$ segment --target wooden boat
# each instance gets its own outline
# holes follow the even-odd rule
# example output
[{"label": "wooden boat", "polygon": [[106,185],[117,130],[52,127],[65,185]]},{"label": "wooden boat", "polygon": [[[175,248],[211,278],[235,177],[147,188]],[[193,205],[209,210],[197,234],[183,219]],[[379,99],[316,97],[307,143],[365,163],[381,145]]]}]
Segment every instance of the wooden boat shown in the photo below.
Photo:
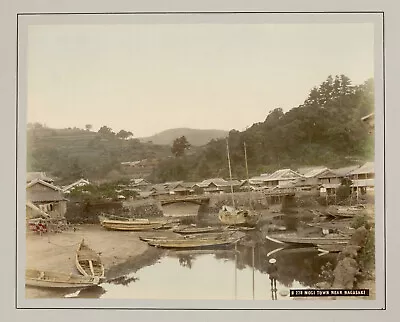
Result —
[{"label": "wooden boat", "polygon": [[231,236],[232,236],[232,233],[228,234],[224,232],[220,232],[218,233],[202,233],[185,235],[171,236],[139,236],[139,239],[146,242],[151,241],[159,241],[168,240],[172,241],[193,240],[212,240],[224,238]]},{"label": "wooden boat", "polygon": [[97,216],[101,225],[104,221],[110,223],[110,222],[117,223],[122,223],[120,222],[131,224],[144,224],[142,225],[151,224],[175,224],[180,222],[180,219],[158,218],[151,219],[145,218],[133,218],[117,216],[113,215],[108,215],[103,213]]},{"label": "wooden boat", "polygon": [[285,244],[294,246],[299,245],[299,246],[306,245],[316,246],[319,245],[346,245],[350,239],[350,237],[334,237],[330,236],[326,237],[307,237],[289,236],[291,235],[285,236],[267,236],[265,237],[269,240],[279,244]]},{"label": "wooden boat", "polygon": [[243,236],[243,234],[238,234],[234,233],[228,234],[225,233],[206,237],[202,236],[192,237],[194,236],[185,237],[157,239],[147,240],[148,244],[152,246],[163,248],[187,249],[191,249],[214,248],[220,246],[227,246],[239,241]]},{"label": "wooden boat", "polygon": [[76,266],[78,270],[82,275],[87,276],[96,276],[102,279],[104,278],[104,267],[98,254],[84,243],[84,239],[83,238],[76,252]]},{"label": "wooden boat", "polygon": [[219,212],[218,217],[221,222],[226,225],[231,226],[255,226],[258,222],[260,218],[259,214],[254,211],[245,209],[233,209],[235,208],[224,206]]},{"label": "wooden boat", "polygon": [[320,245],[317,245],[318,250],[324,252],[334,253],[338,253],[342,251],[346,245],[340,244],[324,245],[318,244]]},{"label": "wooden boat", "polygon": [[177,248],[192,249],[207,248],[211,248],[230,245],[239,240],[237,239],[213,239],[215,240],[209,239],[183,239],[181,240],[168,240],[148,241],[149,245],[162,248],[172,248],[179,249]]},{"label": "wooden boat", "polygon": [[[231,193],[232,203],[233,207],[223,206],[218,215],[219,220],[224,224],[230,226],[242,225],[251,226],[255,226],[260,219],[260,214],[256,213],[253,209],[239,209],[235,208],[235,201],[233,195],[233,187],[231,183]],[[230,178],[230,182],[232,182],[232,175],[230,159],[228,139],[227,141],[227,155],[229,171]],[[247,177],[248,184],[249,183],[247,162],[247,158],[246,147],[244,143],[244,149],[246,165]],[[249,188],[249,194],[250,192],[250,186]],[[249,201],[251,205],[251,200],[249,200]]]},{"label": "wooden boat", "polygon": [[145,219],[141,220],[120,221],[114,220],[104,220],[100,223],[104,228],[112,230],[135,231],[155,230],[160,229],[169,229],[174,227],[174,222],[166,220],[156,220],[152,221]]},{"label": "wooden boat", "polygon": [[218,232],[223,230],[219,227],[213,227],[207,226],[209,227],[190,227],[178,228],[171,230],[174,232],[180,234],[192,234],[203,233]]},{"label": "wooden boat", "polygon": [[226,228],[230,231],[252,231],[256,229],[256,227],[254,226],[242,226],[238,225],[240,226],[229,226]]},{"label": "wooden boat", "polygon": [[96,276],[82,276],[78,275],[55,272],[43,271],[32,269],[26,269],[25,274],[25,284],[29,286],[41,287],[52,288],[84,288],[100,284],[100,278]]}]

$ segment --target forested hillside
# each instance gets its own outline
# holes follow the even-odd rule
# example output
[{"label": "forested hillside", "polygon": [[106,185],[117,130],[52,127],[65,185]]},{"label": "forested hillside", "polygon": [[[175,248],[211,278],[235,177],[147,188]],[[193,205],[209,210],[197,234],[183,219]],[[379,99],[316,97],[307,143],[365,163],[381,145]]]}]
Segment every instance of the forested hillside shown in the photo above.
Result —
[{"label": "forested hillside", "polygon": [[[243,142],[246,142],[250,175],[255,175],[267,171],[271,171],[284,167],[290,167],[294,169],[301,166],[323,165],[334,167],[348,165],[373,159],[374,147],[374,139],[361,121],[362,117],[374,111],[374,87],[372,78],[361,85],[353,86],[350,79],[344,75],[334,77],[330,76],[319,86],[312,89],[302,105],[293,108],[285,113],[279,108],[270,111],[263,122],[254,124],[244,132],[233,130],[229,133],[229,143],[233,175],[242,179],[245,175],[245,166]],[[217,176],[228,177],[226,146],[224,138],[210,142],[194,155],[186,156],[167,160],[159,165],[153,173],[151,179],[155,181],[180,180],[198,180],[204,178]]]},{"label": "forested hillside", "polygon": [[110,128],[105,126],[97,132],[75,128],[71,129],[54,129],[48,128],[40,124],[29,124],[27,131],[27,171],[44,171],[50,175],[63,179],[71,180],[83,177],[92,179],[117,178],[124,173],[121,166],[121,162],[133,161],[147,159],[161,159],[172,155],[170,147],[138,142],[140,141],[136,139],[126,139],[126,136],[113,133]]}]

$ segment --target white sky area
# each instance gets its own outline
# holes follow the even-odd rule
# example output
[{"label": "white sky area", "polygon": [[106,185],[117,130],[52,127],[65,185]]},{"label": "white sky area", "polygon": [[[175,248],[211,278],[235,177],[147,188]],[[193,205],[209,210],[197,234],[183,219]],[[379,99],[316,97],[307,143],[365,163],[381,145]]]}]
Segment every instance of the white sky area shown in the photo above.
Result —
[{"label": "white sky area", "polygon": [[135,137],[148,136],[167,129],[181,127],[204,129],[242,130],[256,122],[263,122],[271,109],[281,107],[286,111],[303,103],[312,87],[318,85],[326,79],[328,75],[346,74],[354,84],[359,84],[372,77],[374,68],[374,51],[373,24],[338,24],[173,24],[35,25],[29,26],[28,43],[28,122],[39,122],[55,128],[77,127],[84,128],[85,124],[92,124],[95,131],[104,124],[116,131],[123,129],[132,131]]}]

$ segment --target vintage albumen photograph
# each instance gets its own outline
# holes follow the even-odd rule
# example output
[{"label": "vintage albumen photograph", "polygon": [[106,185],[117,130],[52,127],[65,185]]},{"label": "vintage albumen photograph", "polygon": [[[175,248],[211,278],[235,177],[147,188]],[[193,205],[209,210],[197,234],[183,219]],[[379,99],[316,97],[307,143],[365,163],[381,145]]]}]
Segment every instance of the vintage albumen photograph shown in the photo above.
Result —
[{"label": "vintage albumen photograph", "polygon": [[[375,214],[375,205],[374,127],[375,105],[374,65],[374,25],[369,23],[272,23],[70,23],[29,25],[26,48],[27,119],[26,126],[26,243],[25,298],[74,298],[172,300],[244,300],[295,301],[300,298],[291,296],[291,290],[353,290],[352,296],[340,297],[345,300],[376,300],[375,269]],[[310,296],[302,300],[315,300],[319,298]],[[340,299],[331,295],[323,299]]]}]

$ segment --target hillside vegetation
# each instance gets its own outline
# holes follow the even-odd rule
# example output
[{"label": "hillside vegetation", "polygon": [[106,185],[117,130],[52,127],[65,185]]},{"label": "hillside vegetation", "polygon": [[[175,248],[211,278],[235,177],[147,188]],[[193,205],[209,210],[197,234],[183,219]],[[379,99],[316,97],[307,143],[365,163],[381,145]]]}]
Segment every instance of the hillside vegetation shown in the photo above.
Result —
[{"label": "hillside vegetation", "polygon": [[143,143],[136,139],[123,139],[111,132],[102,133],[89,131],[76,128],[72,129],[54,129],[48,128],[40,124],[30,124],[27,130],[27,171],[44,171],[50,175],[70,181],[82,177],[93,179],[117,179],[126,172],[121,165],[121,162],[132,161],[147,159],[162,159],[172,155],[170,149],[170,147]]},{"label": "hillside vegetation", "polygon": [[[330,76],[319,86],[312,89],[302,105],[295,107],[284,113],[280,107],[269,112],[264,121],[254,124],[244,132],[233,130],[229,133],[229,145],[231,157],[233,176],[239,178],[245,177],[245,164],[243,143],[246,142],[250,176],[275,170],[284,167],[296,168],[302,166],[324,165],[330,167],[339,167],[363,162],[367,160],[373,160],[374,150],[374,136],[369,134],[365,124],[361,121],[362,117],[374,111],[374,86],[372,78],[360,85],[353,86],[349,78],[344,75],[334,77]],[[182,180],[198,180],[209,177],[228,177],[226,139],[217,139],[210,142],[195,154],[167,160],[161,163],[152,174],[151,179],[155,181]]]},{"label": "hillside vegetation", "polygon": [[213,139],[217,139],[226,137],[228,135],[228,131],[218,130],[196,129],[184,128],[176,128],[163,131],[154,135],[150,137],[144,138],[140,138],[140,142],[151,142],[155,144],[164,145],[172,145],[174,140],[179,137],[185,136],[188,142],[193,146],[200,146],[204,145],[208,143]]},{"label": "hillside vegetation", "polygon": [[[138,139],[129,139],[133,134],[122,130],[116,134],[104,125],[98,132],[90,131],[90,125],[85,129],[51,129],[39,124],[30,124],[27,133],[27,161],[28,171],[44,171],[51,175],[69,181],[81,177],[92,179],[119,179],[123,177],[140,177],[148,174],[148,179],[157,182],[181,180],[196,181],[212,177],[228,177],[226,142],[225,138],[216,138],[226,136],[224,131],[177,129],[165,131],[150,139],[153,143],[142,142]],[[229,144],[233,176],[237,178],[245,178],[245,164],[243,143],[246,142],[250,176],[286,167],[295,168],[302,166],[324,165],[330,167],[345,166],[373,159],[374,149],[374,136],[369,134],[365,124],[361,121],[362,117],[374,111],[374,87],[372,78],[361,85],[353,86],[348,77],[342,75],[334,77],[329,76],[320,86],[311,89],[303,104],[284,113],[281,108],[276,108],[266,114],[266,119],[241,132],[235,130],[229,131]],[[167,144],[184,135],[192,147],[181,153],[172,154],[170,145],[154,144],[161,141]],[[156,160],[152,165],[136,173],[121,166],[121,162],[143,160],[143,159]],[[208,140],[214,136],[207,144],[200,146],[195,145]]]}]

